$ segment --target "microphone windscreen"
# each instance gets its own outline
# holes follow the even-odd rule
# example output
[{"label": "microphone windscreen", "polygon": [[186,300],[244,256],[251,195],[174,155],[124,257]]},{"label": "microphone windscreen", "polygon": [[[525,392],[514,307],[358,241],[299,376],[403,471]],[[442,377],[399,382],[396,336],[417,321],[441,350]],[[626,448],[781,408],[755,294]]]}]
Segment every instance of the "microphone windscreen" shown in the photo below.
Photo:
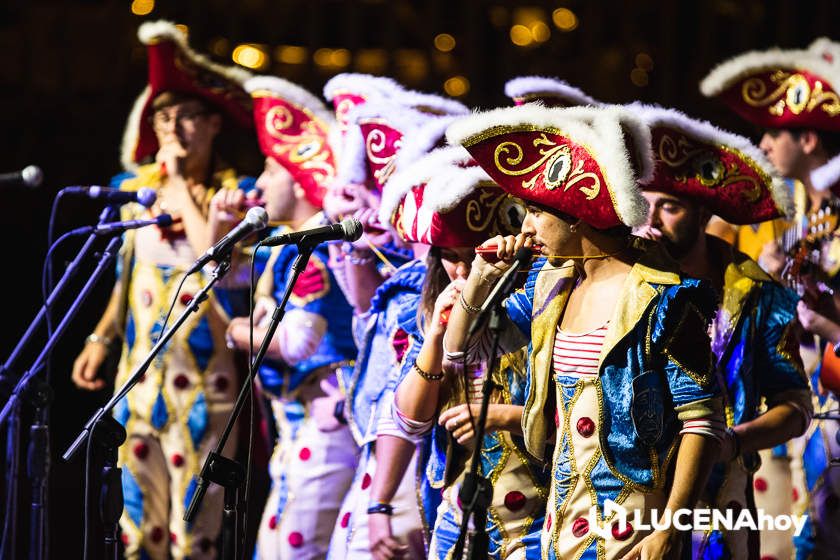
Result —
[{"label": "microphone windscreen", "polygon": [[515,254],[515,261],[521,265],[530,262],[533,255],[533,249],[526,247],[521,247]]},{"label": "microphone windscreen", "polygon": [[268,224],[269,218],[266,210],[261,207],[254,207],[249,209],[245,216],[244,221],[253,225],[255,229],[259,230],[265,228]]},{"label": "microphone windscreen", "polygon": [[43,180],[43,172],[38,166],[30,165],[21,170],[21,177],[25,186],[33,188],[39,186]]},{"label": "microphone windscreen", "polygon": [[363,227],[360,221],[355,218],[349,217],[342,220],[340,225],[344,233],[344,239],[348,241],[354,241],[360,238],[363,231]]},{"label": "microphone windscreen", "polygon": [[173,221],[171,214],[160,214],[156,219],[156,223],[158,227],[168,227],[172,225]]},{"label": "microphone windscreen", "polygon": [[147,208],[151,207],[155,203],[157,196],[156,192],[153,188],[143,187],[138,189],[136,193],[137,202],[143,206]]}]

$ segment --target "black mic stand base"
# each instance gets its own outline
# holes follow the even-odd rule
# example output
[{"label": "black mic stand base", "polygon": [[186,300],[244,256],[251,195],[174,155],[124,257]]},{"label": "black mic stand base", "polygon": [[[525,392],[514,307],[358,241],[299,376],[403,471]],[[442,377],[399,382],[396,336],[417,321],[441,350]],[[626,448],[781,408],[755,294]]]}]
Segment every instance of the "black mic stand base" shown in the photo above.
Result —
[{"label": "black mic stand base", "polygon": [[117,560],[119,556],[119,521],[124,505],[121,476],[122,472],[121,468],[117,467],[118,455],[118,449],[126,439],[126,429],[110,415],[106,415],[98,420],[91,431],[92,443],[101,455],[103,459],[103,464],[100,483],[99,510],[104,532],[104,540],[105,558]]}]

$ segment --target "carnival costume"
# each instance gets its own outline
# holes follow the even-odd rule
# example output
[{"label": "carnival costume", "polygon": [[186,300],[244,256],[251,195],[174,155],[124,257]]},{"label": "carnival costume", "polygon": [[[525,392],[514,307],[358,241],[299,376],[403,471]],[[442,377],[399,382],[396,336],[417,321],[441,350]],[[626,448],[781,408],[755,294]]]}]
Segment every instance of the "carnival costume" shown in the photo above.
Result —
[{"label": "carnival costume", "polygon": [[[528,346],[528,379],[523,423],[525,448],[535,458],[544,458],[549,441],[551,417],[556,425],[556,443],[542,545],[544,558],[620,558],[648,533],[643,529],[615,522],[612,512],[604,518],[604,502],[608,498],[630,510],[644,511],[642,519],[649,521],[652,509],[664,509],[670,486],[668,471],[683,432],[718,438],[723,418],[706,329],[715,305],[711,291],[699,281],[680,278],[677,265],[656,246],[646,248],[631,269],[610,322],[589,334],[566,333],[559,328],[565,304],[576,282],[573,264],[540,259],[533,267],[524,287],[505,302],[507,317],[529,341]],[[529,105],[480,114],[453,125],[446,134],[451,143],[463,144],[494,181],[509,193],[555,209],[600,229],[636,225],[645,221],[647,206],[635,182],[651,175],[650,130],[622,107],[549,109]],[[575,360],[583,337],[600,347],[597,360]],[[599,537],[589,524],[592,510],[600,532],[612,538]],[[548,394],[553,381],[557,394]]]},{"label": "carnival costume", "polygon": [[[472,247],[495,235],[510,235],[519,232],[525,208],[497,186],[461,147],[438,149],[397,173],[387,185],[381,210],[383,216],[389,216],[404,239],[437,247]],[[493,484],[493,500],[488,510],[489,557],[494,558],[539,558],[539,539],[547,494],[546,479],[541,466],[527,458],[521,440],[505,431],[487,434],[482,442],[482,472]],[[425,474],[431,487],[442,492],[443,500],[438,509],[428,557],[442,559],[452,554],[462,518],[458,497],[465,473],[469,470],[472,444],[463,446],[454,441],[449,432],[437,423],[437,415],[428,421],[419,423],[406,417],[395,404],[393,412],[394,423],[412,437],[431,432],[431,449]],[[486,375],[493,375],[493,403],[524,405],[525,357],[520,345],[513,354],[505,354],[492,373],[488,371],[489,352],[468,365],[468,384],[463,384],[463,371],[454,363],[447,366],[448,375],[438,407],[438,414],[463,403],[480,404],[481,388]],[[423,341],[420,332],[412,345],[413,355],[404,360],[402,378],[410,372]]]},{"label": "carnival costume", "polygon": [[[414,260],[399,267],[377,290],[369,310],[355,317],[360,354],[351,377],[343,380],[347,396],[345,413],[362,454],[351,489],[345,498],[330,548],[329,558],[369,558],[370,550],[367,507],[370,501],[370,486],[376,471],[375,439],[380,435],[391,435],[408,439],[418,447],[391,501],[394,511],[391,517],[391,529],[394,537],[405,543],[412,543],[417,554],[421,543],[426,543],[438,500],[435,494],[422,491],[425,446],[421,438],[407,438],[390,423],[390,405],[403,360],[417,333],[416,318],[426,267],[422,261]],[[467,114],[468,109],[454,101],[432,95],[408,91],[393,83],[362,75],[340,75],[329,82],[325,88],[345,122],[344,149],[339,181],[364,185],[380,193],[395,170],[410,163],[442,141],[444,130],[454,117],[448,113]],[[381,252],[393,254],[393,250],[377,248]],[[387,218],[381,218],[379,223],[388,224]],[[346,109],[352,98],[353,109]]]},{"label": "carnival costume", "polygon": [[[840,132],[840,99],[836,90],[840,85],[840,68],[834,58],[836,50],[828,40],[818,40],[807,50],[771,50],[741,54],[717,66],[700,84],[701,93],[709,97],[716,97],[750,123],[769,129],[809,129],[834,133]],[[830,460],[840,452],[834,436],[838,431],[838,421],[824,420],[812,424],[803,436],[773,450],[762,452],[762,467],[754,476],[756,507],[773,514],[805,514],[808,519],[804,533],[792,538],[797,558],[821,557],[835,552],[839,544],[836,528],[840,520],[840,508],[830,507],[840,499],[840,471],[829,468]],[[836,156],[810,173],[811,184],[818,190],[830,189],[836,194],[840,180],[840,157]],[[782,557],[791,555],[791,533],[777,531],[762,533],[762,555]],[[821,395],[817,382],[820,374],[818,370],[805,369],[812,379],[813,405],[817,413],[838,409],[836,394]],[[803,204],[798,204],[802,219],[808,220]],[[829,251],[838,257],[836,241]],[[805,194],[802,188],[797,197],[804,203]],[[808,349],[804,346],[801,353],[804,359]]]},{"label": "carnival costume", "polygon": [[[316,247],[294,286],[282,320],[271,343],[278,348],[281,359],[266,359],[259,371],[259,383],[270,402],[278,438],[269,466],[272,486],[260,525],[256,555],[260,558],[324,558],[343,494],[347,491],[357,459],[358,451],[346,426],[328,432],[320,431],[311,412],[313,400],[324,395],[319,384],[324,381],[333,383],[342,370],[349,370],[356,353],[351,331],[351,308],[336,285],[334,276],[327,266],[328,256],[326,246]],[[261,77],[247,81],[245,88],[252,94],[259,142],[263,153],[283,166],[303,190],[306,198],[313,206],[320,208],[327,183],[335,176],[336,157],[327,139],[333,116],[320,100],[302,88],[279,78]],[[256,305],[271,309],[282,299],[293,263],[299,254],[297,245],[287,245],[274,250],[258,283]],[[319,225],[324,218],[319,212],[301,225],[303,229]]]},{"label": "carnival costume", "polygon": [[[809,424],[812,410],[808,383],[799,353],[796,314],[797,294],[775,282],[753,261],[724,242],[709,236],[710,262],[724,264],[722,304],[712,325],[712,347],[718,365],[716,373],[723,392],[727,426],[731,427],[756,419],[765,407],[770,408],[783,404],[791,405],[800,411],[803,429]],[[754,224],[791,214],[792,203],[787,186],[775,173],[763,154],[745,138],[721,130],[706,122],[694,120],[675,110],[633,104],[630,108],[651,126],[656,164],[654,178],[642,187],[647,190],[667,193],[693,200],[731,224]],[[748,453],[715,465],[702,502],[715,509],[739,511],[754,508],[752,475],[760,464],[759,453]],[[758,551],[750,545],[747,530],[729,531],[721,528],[703,533],[698,556],[703,559],[748,558]]]},{"label": "carnival costume", "polygon": [[[193,478],[199,471],[208,452],[214,447],[231,409],[239,383],[231,352],[226,348],[224,336],[228,318],[216,296],[212,294],[154,360],[138,384],[115,408],[114,417],[127,428],[128,439],[120,449],[125,507],[121,523],[126,558],[212,557],[221,523],[223,489],[211,487],[194,522],[188,525],[182,517],[196,487]],[[177,92],[201,99],[238,125],[250,127],[250,100],[241,86],[248,73],[216,65],[190,50],[182,33],[168,21],[142,24],[137,35],[147,47],[149,59],[149,84],[136,102],[124,135],[122,162],[129,172],[116,177],[111,184],[124,190],[158,189],[164,184],[165,170],[158,163],[142,164],[159,149],[150,121],[153,99],[162,92]],[[147,355],[163,331],[163,321],[182,276],[198,258],[178,222],[169,230],[145,228],[126,233],[120,270],[121,301],[120,326],[124,341],[116,382],[119,387]],[[203,199],[195,202],[205,213],[214,191],[224,188],[236,189],[242,184],[234,170],[216,164]],[[186,279],[172,312],[177,317],[208,279],[202,272]],[[150,217],[145,209],[125,207],[123,219]],[[230,439],[228,449],[235,449],[235,438]]]}]

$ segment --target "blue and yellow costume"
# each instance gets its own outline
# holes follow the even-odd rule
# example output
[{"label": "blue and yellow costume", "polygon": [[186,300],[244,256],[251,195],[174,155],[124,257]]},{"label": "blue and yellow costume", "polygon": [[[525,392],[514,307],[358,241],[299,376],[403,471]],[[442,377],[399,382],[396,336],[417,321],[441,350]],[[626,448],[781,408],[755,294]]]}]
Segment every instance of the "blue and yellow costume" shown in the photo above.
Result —
[{"label": "blue and yellow costume", "polygon": [[[557,268],[542,260],[532,271],[524,290],[513,295],[506,304],[508,316],[525,333],[530,333],[528,386],[523,422],[526,448],[533,457],[543,458],[550,436],[548,419],[554,416],[557,429],[551,489],[542,539],[543,558],[619,558],[646,534],[630,526],[622,532],[610,517],[602,518],[606,498],[631,510],[641,510],[649,524],[650,509],[664,509],[667,500],[669,469],[678,446],[682,420],[720,416],[719,390],[713,376],[706,326],[715,304],[710,289],[695,280],[681,279],[673,262],[651,247],[632,267],[613,315],[600,356],[599,375],[594,380],[569,378],[552,373],[552,356],[555,333],[575,281],[571,262]],[[591,507],[596,509],[599,528],[612,532],[613,539],[598,538],[588,525]],[[556,416],[551,409],[553,397],[557,404]],[[556,395],[549,394],[554,383]]]},{"label": "blue and yellow costume", "polygon": [[[121,523],[127,557],[212,557],[221,521],[222,489],[211,487],[195,522],[188,526],[183,520],[183,514],[195,488],[193,477],[201,468],[207,453],[213,448],[230,412],[239,384],[232,353],[224,343],[228,317],[216,294],[211,294],[209,300],[200,306],[152,363],[141,381],[115,408],[115,417],[127,428],[128,440],[120,449],[119,461],[122,467],[125,508]],[[185,235],[155,228],[144,228],[126,233],[120,275],[122,297],[119,329],[124,333],[124,344],[116,380],[117,386],[121,385],[147,355],[162,332],[162,322],[172,301],[178,283],[197,257]],[[135,174],[123,174],[112,180],[112,186],[127,190],[159,187],[162,183],[159,164],[140,166]],[[172,310],[176,318],[209,278],[201,273],[188,277]],[[244,184],[231,169],[214,173],[204,204],[208,202],[214,191],[221,188],[238,188]],[[124,219],[149,217],[144,208],[126,207]],[[236,447],[234,436],[229,443],[228,452]]]},{"label": "blue and yellow costume", "polygon": [[[260,386],[269,397],[279,436],[270,463],[272,487],[260,527],[257,552],[259,558],[289,558],[318,557],[326,554],[331,532],[343,497],[349,487],[358,457],[358,449],[348,428],[344,426],[329,432],[320,432],[311,413],[312,400],[323,396],[319,383],[325,380],[335,385],[337,377],[349,376],[356,353],[351,330],[352,309],[336,284],[334,275],[327,266],[329,255],[324,245],[316,248],[294,287],[282,322],[272,344],[278,344],[283,361],[266,359],[259,372]],[[298,255],[297,247],[289,244],[274,252],[258,285],[258,300],[264,302],[268,296],[275,303],[281,301],[292,265]],[[322,218],[319,213],[301,228],[311,227]]]},{"label": "blue and yellow costume", "polygon": [[[754,420],[760,413],[762,406],[769,408],[785,403],[792,404],[803,411],[803,422],[810,416],[810,395],[799,352],[796,325],[796,295],[773,281],[755,262],[722,242],[709,238],[710,250],[718,252],[731,251],[732,255],[724,273],[723,301],[713,326],[712,348],[718,362],[717,374],[720,385],[724,388],[724,403],[727,425],[733,426]],[[730,461],[716,464],[711,474],[704,501],[716,509],[744,509],[753,507],[752,476],[760,464],[758,453],[749,453]],[[705,559],[745,558],[749,556],[748,536],[746,531],[711,530],[704,535],[699,556]],[[759,485],[758,491],[768,490]]]}]

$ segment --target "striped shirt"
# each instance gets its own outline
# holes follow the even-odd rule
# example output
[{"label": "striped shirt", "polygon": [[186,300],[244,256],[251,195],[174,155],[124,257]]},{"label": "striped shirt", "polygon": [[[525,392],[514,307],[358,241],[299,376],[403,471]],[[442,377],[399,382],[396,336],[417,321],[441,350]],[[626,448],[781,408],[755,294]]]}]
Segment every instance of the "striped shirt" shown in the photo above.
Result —
[{"label": "striped shirt", "polygon": [[581,334],[573,334],[564,332],[558,324],[553,350],[553,363],[555,374],[583,378],[595,377],[598,373],[599,358],[604,342],[607,330],[606,324],[590,332]]}]

